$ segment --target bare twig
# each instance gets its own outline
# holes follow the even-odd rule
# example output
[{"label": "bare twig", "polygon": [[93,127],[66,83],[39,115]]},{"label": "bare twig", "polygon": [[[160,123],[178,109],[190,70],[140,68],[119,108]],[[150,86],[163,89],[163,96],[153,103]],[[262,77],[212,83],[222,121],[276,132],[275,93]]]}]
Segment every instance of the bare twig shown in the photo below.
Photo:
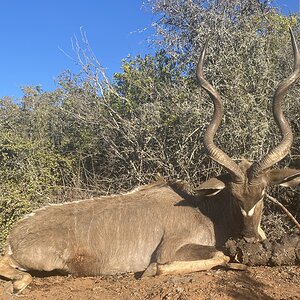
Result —
[{"label": "bare twig", "polygon": [[300,225],[299,223],[294,217],[287,209],[284,205],[280,203],[277,199],[273,197],[268,194],[266,194],[266,197],[270,200],[277,205],[281,207],[281,208],[287,215],[297,227],[300,232]]}]

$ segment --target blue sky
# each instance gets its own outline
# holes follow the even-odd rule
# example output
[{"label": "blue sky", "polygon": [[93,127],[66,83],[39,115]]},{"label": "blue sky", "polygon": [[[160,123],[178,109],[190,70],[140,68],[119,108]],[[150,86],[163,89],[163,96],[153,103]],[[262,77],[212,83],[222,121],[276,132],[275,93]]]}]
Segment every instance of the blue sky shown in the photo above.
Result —
[{"label": "blue sky", "polygon": [[[145,40],[152,34],[151,23],[154,19],[150,12],[142,8],[142,0],[53,0],[49,1],[33,0],[0,0],[0,39],[1,43],[0,52],[0,97],[7,96],[18,98],[22,95],[21,86],[30,85],[39,85],[45,90],[55,90],[55,78],[67,69],[75,72],[78,70],[74,62],[65,55],[61,49],[73,56],[71,39],[75,34],[79,39],[81,26],[86,32],[92,49],[110,76],[115,72],[119,71],[122,59],[130,54],[135,55],[139,53],[144,54],[151,51]],[[284,1],[279,0],[275,1],[286,13],[299,11],[299,0],[290,0]]]}]

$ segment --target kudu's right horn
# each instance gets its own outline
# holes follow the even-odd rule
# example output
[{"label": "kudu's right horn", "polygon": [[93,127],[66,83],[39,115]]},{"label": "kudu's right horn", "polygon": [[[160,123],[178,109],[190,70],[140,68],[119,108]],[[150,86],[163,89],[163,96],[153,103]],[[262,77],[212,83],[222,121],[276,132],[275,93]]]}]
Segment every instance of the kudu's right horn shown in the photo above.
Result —
[{"label": "kudu's right horn", "polygon": [[274,94],[273,101],[273,114],[275,121],[278,126],[282,136],[281,142],[272,150],[267,154],[258,162],[253,164],[248,175],[250,182],[255,180],[257,178],[266,170],[272,167],[276,163],[283,159],[289,152],[293,142],[293,134],[290,126],[283,113],[281,105],[282,105],[282,101],[286,95],[290,87],[299,79],[300,75],[300,54],[295,38],[291,29],[290,28],[290,32],[293,50],[294,60],[294,68],[292,73],[286,78],[280,82]]}]

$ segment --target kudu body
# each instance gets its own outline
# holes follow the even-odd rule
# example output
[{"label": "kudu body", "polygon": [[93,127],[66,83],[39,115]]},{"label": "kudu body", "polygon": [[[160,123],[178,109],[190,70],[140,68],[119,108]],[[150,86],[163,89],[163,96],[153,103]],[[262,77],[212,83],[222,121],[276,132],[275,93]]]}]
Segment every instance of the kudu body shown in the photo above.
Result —
[{"label": "kudu body", "polygon": [[184,273],[208,269],[217,265],[225,265],[230,259],[218,250],[229,237],[243,236],[247,239],[264,239],[265,235],[260,226],[265,190],[271,184],[296,185],[299,181],[300,171],[294,169],[270,170],[272,166],[287,155],[292,145],[292,132],[282,113],[281,102],[287,91],[300,75],[300,55],[294,37],[291,32],[295,63],[294,72],[279,84],[273,99],[273,113],[283,138],[279,145],[268,154],[259,162],[252,164],[245,160],[237,164],[213,143],[213,139],[223,115],[223,107],[219,94],[203,77],[203,66],[206,44],[202,52],[197,68],[197,77],[201,85],[209,94],[214,104],[214,116],[205,133],[204,144],[210,157],[221,165],[227,170],[227,174],[210,179],[199,186],[197,196],[192,196],[161,180],[153,184],[142,186],[129,193],[56,205],[50,205],[36,211],[20,220],[13,228],[8,238],[6,252],[0,259],[0,276],[13,280],[14,291],[21,291],[32,281],[31,275],[25,271],[35,270],[46,271],[57,270],[67,273],[82,275],[112,274],[126,272],[144,272],[144,276],[168,273]]}]

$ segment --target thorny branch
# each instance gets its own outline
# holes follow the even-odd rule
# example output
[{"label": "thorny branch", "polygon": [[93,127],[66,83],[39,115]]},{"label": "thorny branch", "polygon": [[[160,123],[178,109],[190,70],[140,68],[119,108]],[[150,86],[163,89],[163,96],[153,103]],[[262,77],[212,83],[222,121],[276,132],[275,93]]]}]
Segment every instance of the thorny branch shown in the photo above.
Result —
[{"label": "thorny branch", "polygon": [[300,224],[298,222],[294,217],[283,204],[280,203],[277,199],[273,197],[268,194],[266,194],[266,197],[272,202],[279,206],[287,215],[297,227],[300,232]]}]

